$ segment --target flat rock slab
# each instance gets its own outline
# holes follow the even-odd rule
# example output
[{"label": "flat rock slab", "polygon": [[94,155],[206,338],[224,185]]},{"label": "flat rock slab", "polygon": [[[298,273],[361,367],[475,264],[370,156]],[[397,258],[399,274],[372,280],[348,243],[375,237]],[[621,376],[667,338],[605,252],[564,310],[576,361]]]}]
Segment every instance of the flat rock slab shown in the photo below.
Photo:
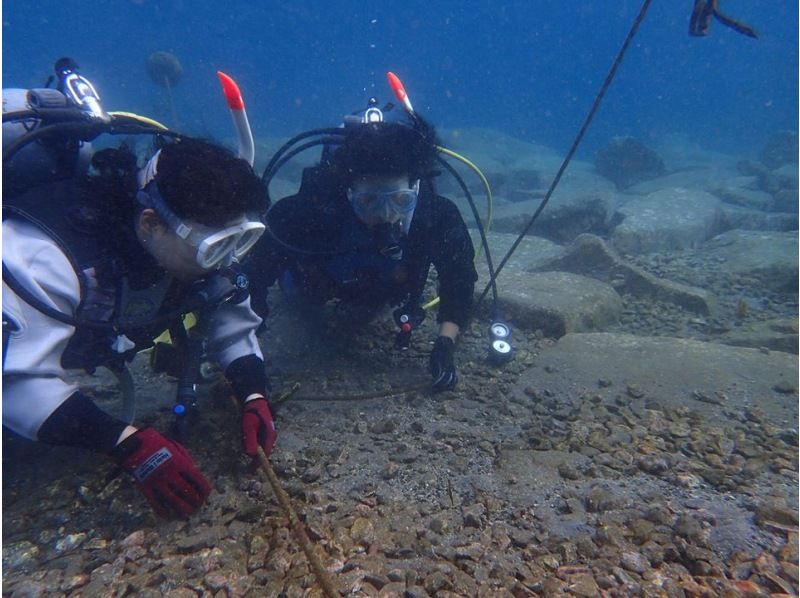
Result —
[{"label": "flat rock slab", "polygon": [[576,238],[572,244],[552,259],[542,264],[536,268],[543,271],[561,271],[584,275],[609,283],[620,293],[629,293],[639,297],[650,297],[672,302],[684,308],[705,315],[712,314],[715,310],[715,300],[712,294],[702,289],[676,283],[653,275],[624,261],[608,244],[599,237],[589,234],[583,234]]},{"label": "flat rock slab", "polygon": [[[572,190],[559,188],[553,195],[529,232],[560,242],[569,242],[581,233],[590,232],[604,232],[609,228],[616,211],[617,205],[616,193],[604,181],[602,185],[590,185]],[[499,203],[495,206],[492,228],[500,232],[521,233],[541,204],[542,199],[530,199],[523,201]]]},{"label": "flat rock slab", "polygon": [[[797,356],[781,352],[765,352],[755,349],[729,346],[692,340],[663,337],[642,337],[624,334],[600,333],[566,334],[565,336],[538,356],[537,367],[522,375],[517,384],[520,390],[532,385],[536,388],[566,390],[571,393],[600,390],[599,380],[612,383],[603,392],[607,399],[626,394],[626,388],[635,387],[643,391],[645,400],[652,399],[664,408],[686,407],[703,412],[707,417],[720,418],[720,409],[742,413],[744,409],[758,407],[775,426],[796,428],[798,409],[797,383],[798,375]],[[722,405],[700,400],[702,396],[721,397]]]},{"label": "flat rock slab", "polygon": [[648,253],[658,251],[696,247],[720,231],[722,218],[721,200],[707,192],[682,188],[670,188],[654,192],[642,198],[631,200],[618,210],[625,218],[612,232],[612,241],[617,250],[625,254]]},{"label": "flat rock slab", "polygon": [[767,212],[724,203],[721,207],[723,228],[728,229],[779,231],[796,231],[798,227],[798,218],[796,213],[780,212]]},{"label": "flat rock slab", "polygon": [[798,241],[796,232],[759,231],[734,230],[723,233],[708,241],[702,249],[705,253],[727,264],[731,272],[755,278],[768,288],[777,291],[796,292],[798,284]]},{"label": "flat rock slab", "polygon": [[798,352],[798,320],[794,319],[774,319],[765,321],[745,322],[719,337],[719,342],[730,345],[748,347],[763,348],[797,354]]},{"label": "flat rock slab", "polygon": [[669,190],[677,187],[707,191],[719,186],[720,180],[727,180],[736,175],[736,171],[719,167],[710,168],[689,168],[670,173],[663,176],[638,183],[626,189],[626,193],[639,194],[643,195],[662,190]]},{"label": "flat rock slab", "polygon": [[569,332],[601,330],[619,320],[622,310],[622,300],[616,291],[608,284],[580,275],[563,272],[526,272],[516,269],[503,270],[498,282],[498,293],[501,299],[505,316],[514,324],[528,330],[541,330],[546,337],[560,337]]},{"label": "flat rock slab", "polygon": [[[564,247],[545,238],[528,235],[523,238],[500,275],[501,279],[506,269],[529,270],[535,269],[563,254],[565,250]],[[519,236],[509,233],[490,232],[487,237],[495,269]],[[489,281],[488,270],[485,256],[481,249],[481,253],[475,263],[479,274],[479,284],[485,284]],[[477,250],[481,241],[478,233],[474,228],[471,232],[474,244]]]}]

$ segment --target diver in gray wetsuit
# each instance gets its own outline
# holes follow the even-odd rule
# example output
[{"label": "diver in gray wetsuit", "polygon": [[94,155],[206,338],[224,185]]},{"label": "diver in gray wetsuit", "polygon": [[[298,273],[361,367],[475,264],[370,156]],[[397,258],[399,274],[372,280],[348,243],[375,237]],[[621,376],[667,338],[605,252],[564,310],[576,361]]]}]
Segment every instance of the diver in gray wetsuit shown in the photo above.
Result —
[{"label": "diver in gray wetsuit", "polygon": [[[211,487],[182,445],[150,427],[139,428],[104,412],[65,376],[67,369],[93,369],[100,365],[119,367],[153,344],[152,339],[171,325],[180,325],[183,314],[197,313],[207,355],[220,364],[244,408],[241,423],[244,453],[255,459],[259,447],[269,454],[277,437],[269,405],[263,357],[254,332],[262,321],[253,311],[237,262],[254,244],[265,228],[253,215],[263,209],[264,188],[248,164],[225,149],[208,142],[177,136],[177,140],[166,144],[139,170],[134,155],[124,148],[103,150],[93,154],[91,168],[79,176],[53,177],[3,187],[3,426],[27,438],[51,444],[79,447],[111,455],[128,471],[159,516],[188,517],[202,505]],[[13,178],[4,157],[4,181]]]}]

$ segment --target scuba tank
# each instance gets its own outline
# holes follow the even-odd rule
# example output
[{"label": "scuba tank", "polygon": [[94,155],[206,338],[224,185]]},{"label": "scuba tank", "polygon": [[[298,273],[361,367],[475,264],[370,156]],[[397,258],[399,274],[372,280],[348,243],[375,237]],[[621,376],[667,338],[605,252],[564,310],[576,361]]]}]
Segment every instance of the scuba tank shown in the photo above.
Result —
[{"label": "scuba tank", "polygon": [[[27,144],[16,152],[12,161],[4,161],[3,174],[3,196],[8,197],[17,195],[35,186],[68,179],[85,172],[89,166],[92,154],[91,143],[79,140],[70,135],[52,135]],[[58,90],[47,88],[29,90],[14,88],[2,89],[3,109],[2,140],[3,156],[25,135],[41,128],[44,121],[35,115],[38,111],[57,110],[64,115],[77,111],[75,107],[71,107],[68,98]],[[17,116],[24,117],[18,120]]]}]

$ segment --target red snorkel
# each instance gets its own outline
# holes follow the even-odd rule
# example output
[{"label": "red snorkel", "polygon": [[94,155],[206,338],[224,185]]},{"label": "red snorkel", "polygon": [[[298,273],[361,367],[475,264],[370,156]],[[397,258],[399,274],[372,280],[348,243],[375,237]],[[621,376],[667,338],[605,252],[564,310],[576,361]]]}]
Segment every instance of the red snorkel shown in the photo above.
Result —
[{"label": "red snorkel", "polygon": [[415,113],[407,93],[403,84],[397,75],[390,71],[391,72],[387,72],[387,77],[389,84],[393,91],[396,97],[403,105],[409,114],[414,115]]},{"label": "red snorkel", "polygon": [[254,140],[247,116],[242,96],[239,88],[235,81],[225,73],[218,71],[217,74],[221,82],[226,100],[232,116],[237,135],[238,149],[239,157],[245,160],[252,166],[254,162]]}]

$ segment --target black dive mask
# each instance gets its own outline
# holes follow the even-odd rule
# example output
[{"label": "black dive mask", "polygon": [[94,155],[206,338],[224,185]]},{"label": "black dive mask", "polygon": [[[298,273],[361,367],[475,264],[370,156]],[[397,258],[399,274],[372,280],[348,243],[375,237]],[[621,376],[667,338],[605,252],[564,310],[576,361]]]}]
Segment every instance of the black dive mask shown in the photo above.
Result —
[{"label": "black dive mask", "polygon": [[403,256],[403,249],[401,245],[401,240],[403,233],[401,223],[381,223],[375,226],[372,230],[373,239],[376,247],[381,255],[390,259],[399,261]]}]

